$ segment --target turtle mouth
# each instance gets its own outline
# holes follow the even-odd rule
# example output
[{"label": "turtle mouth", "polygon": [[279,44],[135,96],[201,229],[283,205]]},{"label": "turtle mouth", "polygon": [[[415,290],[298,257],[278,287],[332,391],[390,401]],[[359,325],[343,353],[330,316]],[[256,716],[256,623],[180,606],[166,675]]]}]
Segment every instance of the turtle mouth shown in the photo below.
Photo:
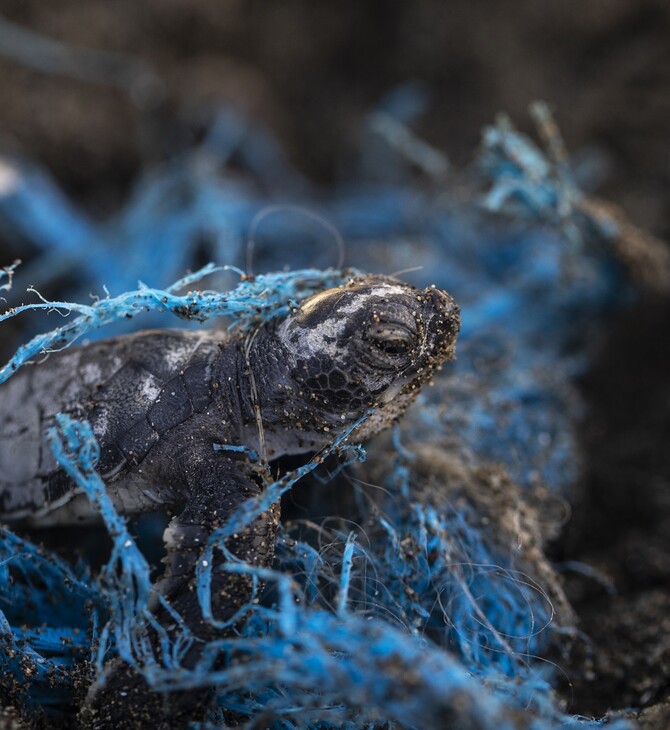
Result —
[{"label": "turtle mouth", "polygon": [[383,394],[380,400],[381,404],[385,405],[395,400],[400,393],[401,393],[408,383],[405,379],[400,379],[389,386]]}]

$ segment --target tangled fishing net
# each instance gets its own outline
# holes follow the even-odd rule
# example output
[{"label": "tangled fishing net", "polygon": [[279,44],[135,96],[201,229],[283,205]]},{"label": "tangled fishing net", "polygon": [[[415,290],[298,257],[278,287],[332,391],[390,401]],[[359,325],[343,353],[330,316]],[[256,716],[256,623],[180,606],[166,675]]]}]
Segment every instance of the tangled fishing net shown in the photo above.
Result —
[{"label": "tangled fishing net", "polygon": [[[216,696],[207,727],[346,728],[522,728],[587,727],[600,722],[571,716],[553,691],[560,651],[579,635],[559,577],[543,552],[546,541],[556,534],[580,470],[574,425],[583,410],[573,385],[610,312],[635,297],[635,277],[661,287],[666,263],[649,242],[621,243],[624,232],[617,219],[579,194],[545,108],[535,110],[549,150],[548,156],[504,120],[487,130],[472,191],[465,202],[443,192],[447,162],[412,137],[387,109],[376,112],[375,128],[440,184],[432,189],[371,186],[342,192],[327,202],[308,197],[310,208],[329,219],[348,242],[350,263],[361,270],[393,272],[424,264],[406,278],[449,289],[463,310],[457,361],[449,365],[395,429],[363,447],[348,446],[343,432],[318,457],[282,471],[261,496],[248,501],[210,540],[198,569],[198,597],[208,617],[211,553],[289,491],[302,488],[310,500],[310,511],[282,519],[273,569],[260,569],[231,559],[224,569],[249,574],[256,589],[230,623],[235,628],[210,643],[192,669],[179,664],[194,638],[176,614],[176,633],[162,633],[159,653],[147,635],[158,630],[149,604],[154,591],[151,564],[124,518],[116,512],[95,469],[99,449],[89,425],[63,416],[46,437],[58,460],[98,511],[113,547],[101,569],[62,557],[0,527],[0,658],[3,698],[32,720],[73,715],[95,675],[112,656],[120,656],[160,691],[212,687]],[[40,309],[65,316],[59,325],[21,345],[0,372],[0,383],[41,355],[84,339],[144,326],[204,325],[243,329],[285,314],[313,293],[346,282],[351,271],[301,268],[248,277],[233,267],[207,266],[161,290],[135,281],[167,282],[182,275],[205,237],[212,258],[240,265],[247,232],[267,203],[224,175],[233,118],[225,118],[196,152],[144,178],[122,215],[105,225],[92,222],[70,204],[43,172],[12,162],[15,177],[0,199],[1,225],[32,245],[29,280],[43,281],[66,264],[80,267],[71,291],[81,300],[94,280],[121,294],[102,292],[91,304],[42,300],[8,309],[0,324]],[[279,271],[305,242],[280,214],[256,241],[255,266]],[[240,278],[235,287],[200,289],[203,279],[226,274]],[[24,276],[20,268],[8,266],[0,283]]]}]

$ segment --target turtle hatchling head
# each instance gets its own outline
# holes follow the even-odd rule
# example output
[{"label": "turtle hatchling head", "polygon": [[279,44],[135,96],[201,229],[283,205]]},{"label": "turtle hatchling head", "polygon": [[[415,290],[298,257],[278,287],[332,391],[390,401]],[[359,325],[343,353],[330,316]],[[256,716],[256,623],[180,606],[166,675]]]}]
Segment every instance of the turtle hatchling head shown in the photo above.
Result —
[{"label": "turtle hatchling head", "polygon": [[460,324],[459,309],[449,294],[434,287],[420,290],[389,277],[365,276],[353,279],[344,286],[324,291],[305,300],[297,312],[283,321],[277,333],[288,351],[292,379],[313,407],[311,420],[314,430],[352,423],[372,407],[376,410],[356,434],[357,440],[377,432],[397,418],[414,399],[422,386],[445,360],[453,358],[455,343]]}]

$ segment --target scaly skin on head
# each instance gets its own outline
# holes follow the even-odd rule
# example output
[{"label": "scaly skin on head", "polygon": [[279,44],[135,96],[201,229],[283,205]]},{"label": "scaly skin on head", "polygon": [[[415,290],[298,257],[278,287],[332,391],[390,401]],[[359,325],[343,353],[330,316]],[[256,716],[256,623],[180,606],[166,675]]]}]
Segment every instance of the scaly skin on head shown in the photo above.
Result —
[{"label": "scaly skin on head", "polygon": [[[269,458],[281,453],[299,453],[316,449],[330,442],[334,435],[372,409],[374,413],[352,434],[352,440],[361,441],[388,426],[402,414],[445,360],[452,359],[460,323],[459,308],[448,294],[434,287],[420,290],[389,277],[367,276],[351,280],[344,286],[322,292],[306,300],[295,313],[284,320],[261,329],[250,345],[248,361],[255,384],[255,396],[263,426],[265,453]],[[255,447],[260,445],[252,427],[247,434]]]}]

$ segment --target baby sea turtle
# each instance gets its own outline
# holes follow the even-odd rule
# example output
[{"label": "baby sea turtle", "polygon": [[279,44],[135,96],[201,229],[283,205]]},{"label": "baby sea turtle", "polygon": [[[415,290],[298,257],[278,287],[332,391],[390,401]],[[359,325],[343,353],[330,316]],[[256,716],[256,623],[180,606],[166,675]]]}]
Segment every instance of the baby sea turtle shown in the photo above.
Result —
[{"label": "baby sea turtle", "polygon": [[[19,371],[0,388],[0,520],[33,528],[76,523],[96,519],[87,499],[59,467],[43,436],[58,412],[89,421],[101,447],[98,470],[118,511],[127,516],[163,507],[181,510],[165,530],[166,568],[159,589],[197,637],[209,640],[213,629],[203,618],[193,585],[195,564],[209,536],[245,500],[263,489],[263,474],[248,456],[252,449],[263,462],[285,455],[315,452],[373,408],[373,413],[349,437],[357,443],[389,425],[401,415],[442,362],[453,356],[460,314],[450,295],[433,287],[421,291],[389,277],[365,276],[307,298],[291,316],[266,322],[250,334],[228,336],[216,331],[150,331],[119,337],[52,354],[45,363]],[[272,563],[278,511],[258,517],[229,547],[240,558],[258,566]],[[215,618],[226,621],[250,595],[244,578],[216,570],[212,571],[212,601]],[[125,704],[143,704],[147,721],[156,710],[137,694],[142,681],[117,667],[107,670],[107,701],[111,702],[110,687],[126,692]],[[103,710],[99,699],[96,727],[125,727],[123,711]],[[142,723],[135,706],[132,723]],[[160,727],[155,714],[150,724]]]}]

